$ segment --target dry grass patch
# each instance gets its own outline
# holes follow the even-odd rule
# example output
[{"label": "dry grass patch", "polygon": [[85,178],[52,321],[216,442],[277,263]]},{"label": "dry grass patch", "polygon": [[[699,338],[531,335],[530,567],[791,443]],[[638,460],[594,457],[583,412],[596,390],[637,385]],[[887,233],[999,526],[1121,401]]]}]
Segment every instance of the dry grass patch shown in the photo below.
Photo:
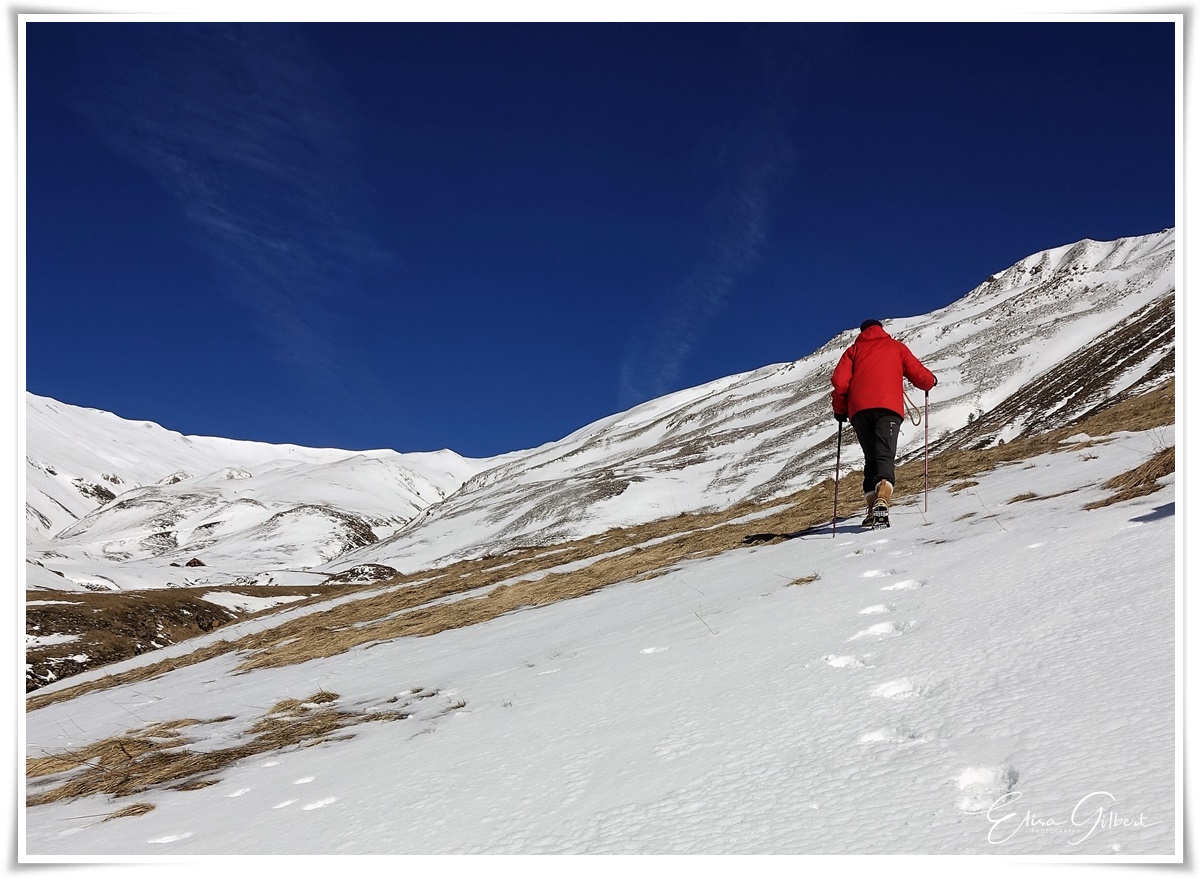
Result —
[{"label": "dry grass patch", "polygon": [[195,742],[182,736],[181,730],[192,726],[213,724],[223,720],[184,719],[155,725],[101,741],[77,750],[30,759],[26,763],[26,777],[39,779],[30,786],[48,787],[28,796],[25,803],[30,806],[100,794],[119,798],[166,786],[179,790],[199,790],[220,781],[213,775],[230,764],[249,757],[289,747],[307,747],[333,740],[331,735],[363,722],[400,720],[410,716],[403,709],[371,712],[340,710],[329,706],[338,696],[322,692],[304,701],[292,699],[278,703],[247,730],[250,740],[228,748],[203,752],[186,749]]},{"label": "dry grass patch", "polygon": [[821,579],[820,574],[816,573],[794,579],[789,582],[789,586],[797,586],[810,584]]},{"label": "dry grass patch", "polygon": [[1077,488],[1070,488],[1062,491],[1047,495],[1039,495],[1033,499],[1035,499],[1040,501],[1054,499],[1076,493],[1081,489]]},{"label": "dry grass patch", "polygon": [[1141,465],[1115,477],[1104,483],[1103,487],[1116,493],[1105,499],[1087,504],[1083,507],[1089,510],[1099,508],[1154,493],[1163,487],[1158,481],[1175,472],[1175,447],[1171,446],[1155,454]]},{"label": "dry grass patch", "polygon": [[[1175,391],[1175,381],[1172,377],[1147,393],[1131,396],[1084,419],[1080,426],[1082,430],[1092,436],[1102,436],[1120,431],[1140,432],[1174,424],[1176,420]],[[1076,427],[1068,435],[1081,431]]]},{"label": "dry grass patch", "polygon": [[193,791],[209,787],[219,783],[219,779],[209,778],[210,779],[193,780],[171,787],[171,789],[179,791]]},{"label": "dry grass patch", "polygon": [[155,724],[130,735],[106,740],[76,751],[26,760],[26,776],[36,778],[60,773],[82,766],[102,766],[119,763],[179,742],[182,738],[180,729],[203,722],[194,718]]},{"label": "dry grass patch", "polygon": [[131,816],[139,816],[154,810],[156,806],[146,803],[137,803],[121,809],[105,817],[104,822],[115,819]]},{"label": "dry grass patch", "polygon": [[643,582],[659,578],[666,575],[671,572],[674,572],[674,569],[662,569],[648,572],[637,577],[632,581],[637,582]]},{"label": "dry grass patch", "polygon": [[1037,499],[1040,498],[1038,494],[1031,492],[1026,492],[1021,494],[1020,494],[1013,497],[1007,501],[1007,505],[1009,505],[1021,502]]}]

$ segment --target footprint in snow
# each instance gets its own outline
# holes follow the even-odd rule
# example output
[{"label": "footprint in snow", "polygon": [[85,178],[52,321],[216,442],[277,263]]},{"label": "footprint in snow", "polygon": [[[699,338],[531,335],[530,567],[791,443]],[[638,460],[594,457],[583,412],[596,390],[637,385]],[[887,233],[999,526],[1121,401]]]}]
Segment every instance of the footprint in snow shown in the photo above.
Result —
[{"label": "footprint in snow", "polygon": [[250,792],[250,788],[241,788],[228,794],[227,797],[232,798],[239,797],[249,792]]},{"label": "footprint in snow", "polygon": [[888,591],[903,591],[920,589],[926,585],[927,582],[910,579],[906,579],[891,585],[881,587],[881,590]]},{"label": "footprint in snow", "polygon": [[646,648],[639,651],[644,655],[649,654],[653,654],[666,651],[670,648],[666,647],[649,647],[651,648]]},{"label": "footprint in snow", "polygon": [[872,569],[860,574],[864,578],[880,578],[895,575],[898,571],[894,570],[880,569]]},{"label": "footprint in snow", "polygon": [[896,607],[890,604],[879,604],[866,607],[859,611],[859,615],[870,615],[890,613],[895,611]]},{"label": "footprint in snow", "polygon": [[298,779],[293,782],[296,785],[311,783],[316,779],[315,776],[309,776]]},{"label": "footprint in snow", "polygon": [[830,655],[823,656],[821,660],[831,667],[840,668],[867,668],[874,667],[865,661],[866,656],[844,655]]},{"label": "footprint in snow", "polygon": [[150,840],[146,843],[151,844],[168,844],[191,837],[194,833],[190,832],[186,832],[180,834],[170,835]]},{"label": "footprint in snow", "polygon": [[965,768],[956,780],[961,794],[957,804],[960,809],[967,813],[977,813],[986,811],[993,806],[998,799],[1010,792],[1017,783],[1019,773],[1010,765],[978,765]]},{"label": "footprint in snow", "polygon": [[279,803],[274,806],[273,805],[273,809],[281,809],[289,806],[295,803],[298,799],[290,799]]},{"label": "footprint in snow", "polygon": [[878,685],[872,692],[872,696],[885,698],[893,700],[897,700],[915,697],[922,695],[922,688],[910,678],[901,678]]},{"label": "footprint in snow", "polygon": [[302,806],[302,810],[307,811],[322,808],[337,801],[337,797],[327,797]]},{"label": "footprint in snow", "polygon": [[851,637],[850,641],[868,638],[883,639],[901,636],[907,630],[913,626],[913,622],[897,622],[893,621],[876,624],[858,632]]}]

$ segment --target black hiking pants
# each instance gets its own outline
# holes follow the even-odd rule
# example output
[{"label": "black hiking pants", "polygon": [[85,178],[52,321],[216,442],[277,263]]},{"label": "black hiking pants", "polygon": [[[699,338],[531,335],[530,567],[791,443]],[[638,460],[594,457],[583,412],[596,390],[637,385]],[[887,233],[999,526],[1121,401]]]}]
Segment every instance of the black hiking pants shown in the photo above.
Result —
[{"label": "black hiking pants", "polygon": [[902,416],[890,410],[879,408],[858,411],[850,420],[864,455],[864,475],[863,490],[865,495],[875,490],[879,480],[886,480],[895,486],[895,460]]}]

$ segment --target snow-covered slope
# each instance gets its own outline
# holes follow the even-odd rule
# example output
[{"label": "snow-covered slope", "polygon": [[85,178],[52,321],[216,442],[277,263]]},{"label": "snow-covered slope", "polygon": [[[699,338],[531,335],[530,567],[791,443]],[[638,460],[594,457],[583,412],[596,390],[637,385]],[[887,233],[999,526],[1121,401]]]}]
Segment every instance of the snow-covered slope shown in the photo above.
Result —
[{"label": "snow-covered slope", "polygon": [[[770,500],[833,476],[837,426],[831,418],[829,377],[840,355],[858,333],[848,330],[797,362],[774,365],[666,396],[586,427],[569,436],[481,473],[445,502],[430,507],[396,535],[339,559],[379,563],[407,570],[458,557],[472,557],[525,544],[544,544],[692,511],[723,508],[743,499]],[[1069,423],[1132,388],[1140,392],[1174,374],[1174,229],[1111,242],[1086,241],[1036,254],[994,276],[950,306],[926,315],[886,320],[888,332],[906,342],[940,379],[930,398],[929,430],[934,447],[988,445]],[[900,458],[920,449],[926,430],[907,424],[901,434]],[[910,388],[913,404],[923,406],[923,396]]]},{"label": "snow-covered slope", "polygon": [[[294,605],[45,685],[29,696],[21,740],[29,763],[19,837],[21,863],[218,855],[519,853],[990,854],[1182,862],[1179,530],[1172,463],[1159,469],[1154,492],[1114,502],[1107,480],[1169,455],[1174,428],[1044,439],[1037,452],[962,472],[931,492],[927,512],[904,484],[888,532],[862,531],[850,517],[771,544],[743,543],[780,496],[831,477],[836,426],[829,415],[828,372],[855,332],[847,331],[810,356],[657,399],[539,448],[491,461],[229,445],[132,425],[153,439],[143,446],[109,415],[54,427],[76,411],[62,406],[29,436],[31,504],[77,509],[51,539],[34,526],[30,583],[56,569],[135,584],[176,576],[250,581],[286,569],[315,578],[368,561],[413,571],[461,557],[480,560],[329,598],[280,592]],[[886,321],[939,376],[930,418],[934,462],[977,459],[952,450],[994,446],[1077,421],[1100,405],[1153,387],[1174,375],[1174,231],[1139,238],[1059,248],[1024,260],[938,313]],[[904,432],[903,453],[919,453],[924,427]],[[675,514],[710,508],[731,510],[719,521]],[[226,589],[214,602],[272,601]],[[212,567],[169,568],[197,551]],[[634,525],[670,517],[674,531]],[[411,508],[411,523],[389,520],[396,507]]]},{"label": "snow-covered slope", "polygon": [[[833,476],[837,426],[830,416],[829,373],[858,331],[848,329],[808,356],[674,393],[584,427],[559,441],[491,460],[467,461],[448,451],[426,456],[379,451],[358,454],[181,436],[150,424],[133,425],[108,415],[30,397],[28,483],[30,528],[29,586],[106,589],[193,583],[315,581],[362,564],[407,571],[530,545],[549,544],[684,513],[728,507],[741,500],[769,501]],[[1143,391],[1175,374],[1174,229],[1110,242],[1085,241],[1038,253],[991,277],[955,303],[928,314],[885,321],[938,376],[928,421],[932,449],[987,446],[1069,423],[1123,394]],[[907,424],[901,434],[900,459],[920,451],[926,427]],[[205,568],[173,568],[197,557]]]},{"label": "snow-covered slope", "polygon": [[[272,570],[300,570],[324,564],[350,550],[388,536],[431,504],[441,501],[491,462],[466,459],[450,451],[404,454],[388,450],[354,452],[180,435],[149,422],[131,422],[105,412],[81,408],[27,394],[27,539],[31,587],[118,589],[272,576]],[[180,568],[193,558],[202,561],[204,568]]]},{"label": "snow-covered slope", "polygon": [[[1083,511],[1110,496],[1101,486],[1175,441],[1166,429],[1063,443],[1058,450],[931,492],[928,509],[901,505],[888,532],[865,532],[852,525],[678,564],[665,574],[431,636],[391,638],[302,663],[235,672],[245,650],[32,710],[24,722],[27,757],[76,752],[112,736],[142,734],[125,746],[149,746],[152,738],[210,757],[240,749],[240,758],[124,796],[96,793],[26,808],[21,818],[21,862],[112,861],[204,855],[343,854],[976,854],[1182,862],[1176,657],[1179,653],[1174,476],[1149,496]],[[289,618],[287,611],[47,687],[40,695],[241,636]],[[255,746],[288,722],[326,729],[307,745]],[[30,780],[25,791],[35,795],[85,771],[69,756],[62,775]]]}]

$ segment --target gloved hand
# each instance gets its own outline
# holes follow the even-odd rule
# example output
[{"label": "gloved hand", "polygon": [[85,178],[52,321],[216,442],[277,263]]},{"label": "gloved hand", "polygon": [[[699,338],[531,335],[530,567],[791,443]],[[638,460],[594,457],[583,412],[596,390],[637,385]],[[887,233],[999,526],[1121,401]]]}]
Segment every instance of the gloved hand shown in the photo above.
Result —
[{"label": "gloved hand", "polygon": [[847,417],[845,414],[841,414],[835,413],[834,415],[835,419],[839,424],[843,424],[847,421]]}]

